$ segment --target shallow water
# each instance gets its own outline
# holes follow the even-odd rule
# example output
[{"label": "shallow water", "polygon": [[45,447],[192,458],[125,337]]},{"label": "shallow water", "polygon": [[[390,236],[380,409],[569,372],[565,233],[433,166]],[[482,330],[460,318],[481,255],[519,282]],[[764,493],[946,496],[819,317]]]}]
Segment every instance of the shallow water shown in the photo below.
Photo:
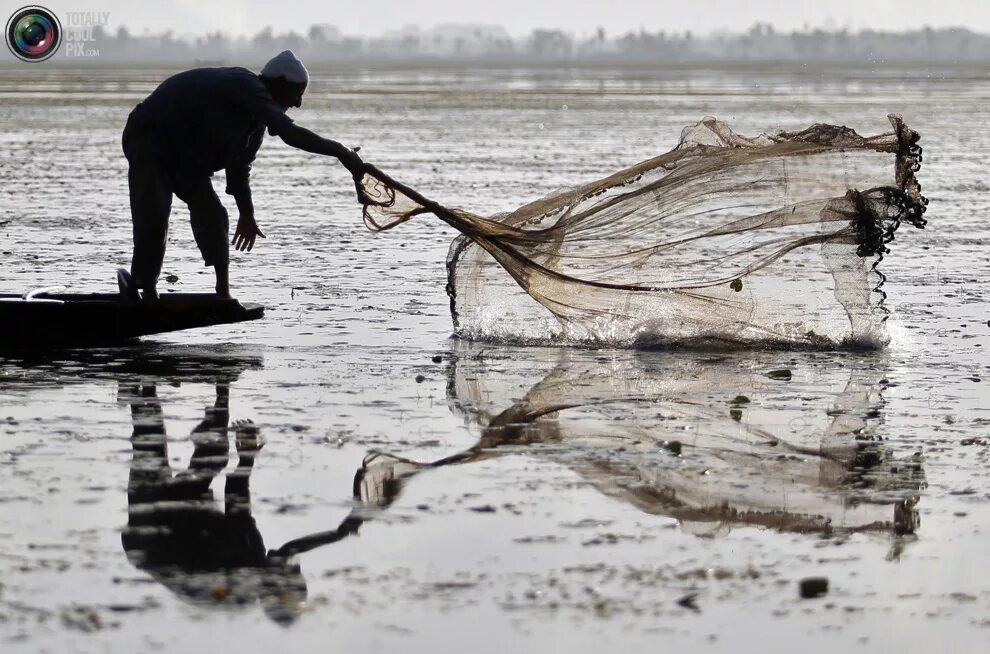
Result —
[{"label": "shallow water", "polygon": [[[985,291],[986,134],[972,125],[990,94],[987,71],[516,69],[319,70],[297,122],[352,145],[387,172],[444,203],[489,214],[670,149],[683,126],[713,114],[744,133],[829,122],[880,133],[893,110],[922,135],[929,229],[901,231],[885,263],[893,344],[881,352],[647,352],[473,344],[451,340],[443,261],[453,232],[428,217],[386,234],[372,235],[363,228],[347,177],[338,166],[268,140],[252,175],[259,222],[268,235],[251,253],[234,255],[233,286],[237,296],[269,307],[264,321],[153,338],[125,350],[0,359],[0,637],[4,651],[132,651],[142,648],[285,647],[312,652],[332,646],[370,651],[471,645],[476,650],[563,648],[579,651],[654,646],[754,650],[900,647],[907,651],[985,651],[990,645],[990,578],[982,564],[990,521]],[[92,291],[113,289],[113,269],[129,260],[126,170],[118,139],[127,112],[168,70],[13,68],[0,70],[0,176],[0,293],[54,285]],[[151,516],[168,514],[182,480],[210,483],[216,504],[195,504],[186,524],[209,525],[183,540],[156,539],[147,504],[167,500]],[[170,290],[206,291],[213,278],[199,263],[182,206],[176,206],[165,272],[179,277]],[[242,437],[243,461],[252,460],[248,515],[235,444],[220,449],[228,420],[251,419],[266,443],[255,457]],[[826,596],[802,600],[797,584],[809,576],[829,579]],[[167,566],[149,564],[148,542],[161,544]],[[165,463],[178,472],[193,471],[164,484]],[[295,557],[265,556],[289,542]],[[165,438],[168,459],[149,455]]]}]

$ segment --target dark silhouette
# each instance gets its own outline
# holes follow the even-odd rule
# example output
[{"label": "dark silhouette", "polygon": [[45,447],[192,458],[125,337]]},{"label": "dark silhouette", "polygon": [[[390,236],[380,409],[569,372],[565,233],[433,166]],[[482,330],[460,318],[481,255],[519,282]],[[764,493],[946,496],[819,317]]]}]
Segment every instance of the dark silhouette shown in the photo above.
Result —
[{"label": "dark silhouette", "polygon": [[256,222],[249,182],[250,169],[267,131],[280,137],[287,145],[313,153],[335,157],[356,177],[361,174],[363,163],[357,153],[333,140],[327,139],[295,124],[285,113],[289,108],[300,107],[309,81],[308,71],[289,49],[270,59],[259,75],[244,68],[196,68],[169,77],[131,111],[123,132],[122,147],[129,164],[128,176],[134,245],[131,270],[118,270],[121,294],[136,301],[140,288],[146,299],[158,299],[157,284],[164,257],[173,194],[188,205],[193,233],[206,265],[215,268],[217,296],[229,297],[228,213],[212,188],[211,177],[215,171],[226,170],[226,193],[235,197],[239,216],[232,243],[237,250],[252,250],[257,237],[264,237]]}]

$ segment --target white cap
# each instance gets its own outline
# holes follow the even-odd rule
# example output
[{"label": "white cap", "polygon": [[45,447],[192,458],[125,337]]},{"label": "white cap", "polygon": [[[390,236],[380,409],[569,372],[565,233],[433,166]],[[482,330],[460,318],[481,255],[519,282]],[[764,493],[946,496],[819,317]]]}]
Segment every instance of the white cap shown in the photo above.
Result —
[{"label": "white cap", "polygon": [[300,60],[294,54],[291,50],[285,50],[274,57],[266,63],[261,72],[261,75],[270,78],[277,78],[281,77],[290,82],[300,84],[309,83],[309,77],[308,72]]}]

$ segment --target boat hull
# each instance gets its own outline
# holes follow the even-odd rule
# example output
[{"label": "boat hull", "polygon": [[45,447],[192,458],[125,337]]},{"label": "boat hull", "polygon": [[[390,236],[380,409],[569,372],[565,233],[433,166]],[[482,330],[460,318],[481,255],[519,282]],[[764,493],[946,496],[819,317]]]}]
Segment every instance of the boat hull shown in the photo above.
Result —
[{"label": "boat hull", "polygon": [[123,343],[142,336],[258,319],[264,315],[264,307],[257,304],[241,304],[238,300],[220,298],[212,294],[175,293],[162,295],[160,300],[152,302],[123,302],[118,294],[77,294],[53,293],[35,295],[28,299],[14,295],[0,295],[0,351],[45,348],[110,346]]}]

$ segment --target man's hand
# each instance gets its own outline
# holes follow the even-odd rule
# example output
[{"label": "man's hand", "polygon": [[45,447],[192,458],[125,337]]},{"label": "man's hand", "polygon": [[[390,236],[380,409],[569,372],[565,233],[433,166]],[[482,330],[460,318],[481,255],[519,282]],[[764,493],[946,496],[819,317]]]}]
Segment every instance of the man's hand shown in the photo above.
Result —
[{"label": "man's hand", "polygon": [[345,166],[355,179],[359,179],[363,174],[365,164],[361,158],[357,153],[360,148],[350,149],[344,147],[344,151],[337,155],[341,164]]},{"label": "man's hand", "polygon": [[256,237],[266,238],[257,225],[252,214],[240,213],[237,225],[232,242],[235,249],[239,251],[251,251],[255,243]]}]

